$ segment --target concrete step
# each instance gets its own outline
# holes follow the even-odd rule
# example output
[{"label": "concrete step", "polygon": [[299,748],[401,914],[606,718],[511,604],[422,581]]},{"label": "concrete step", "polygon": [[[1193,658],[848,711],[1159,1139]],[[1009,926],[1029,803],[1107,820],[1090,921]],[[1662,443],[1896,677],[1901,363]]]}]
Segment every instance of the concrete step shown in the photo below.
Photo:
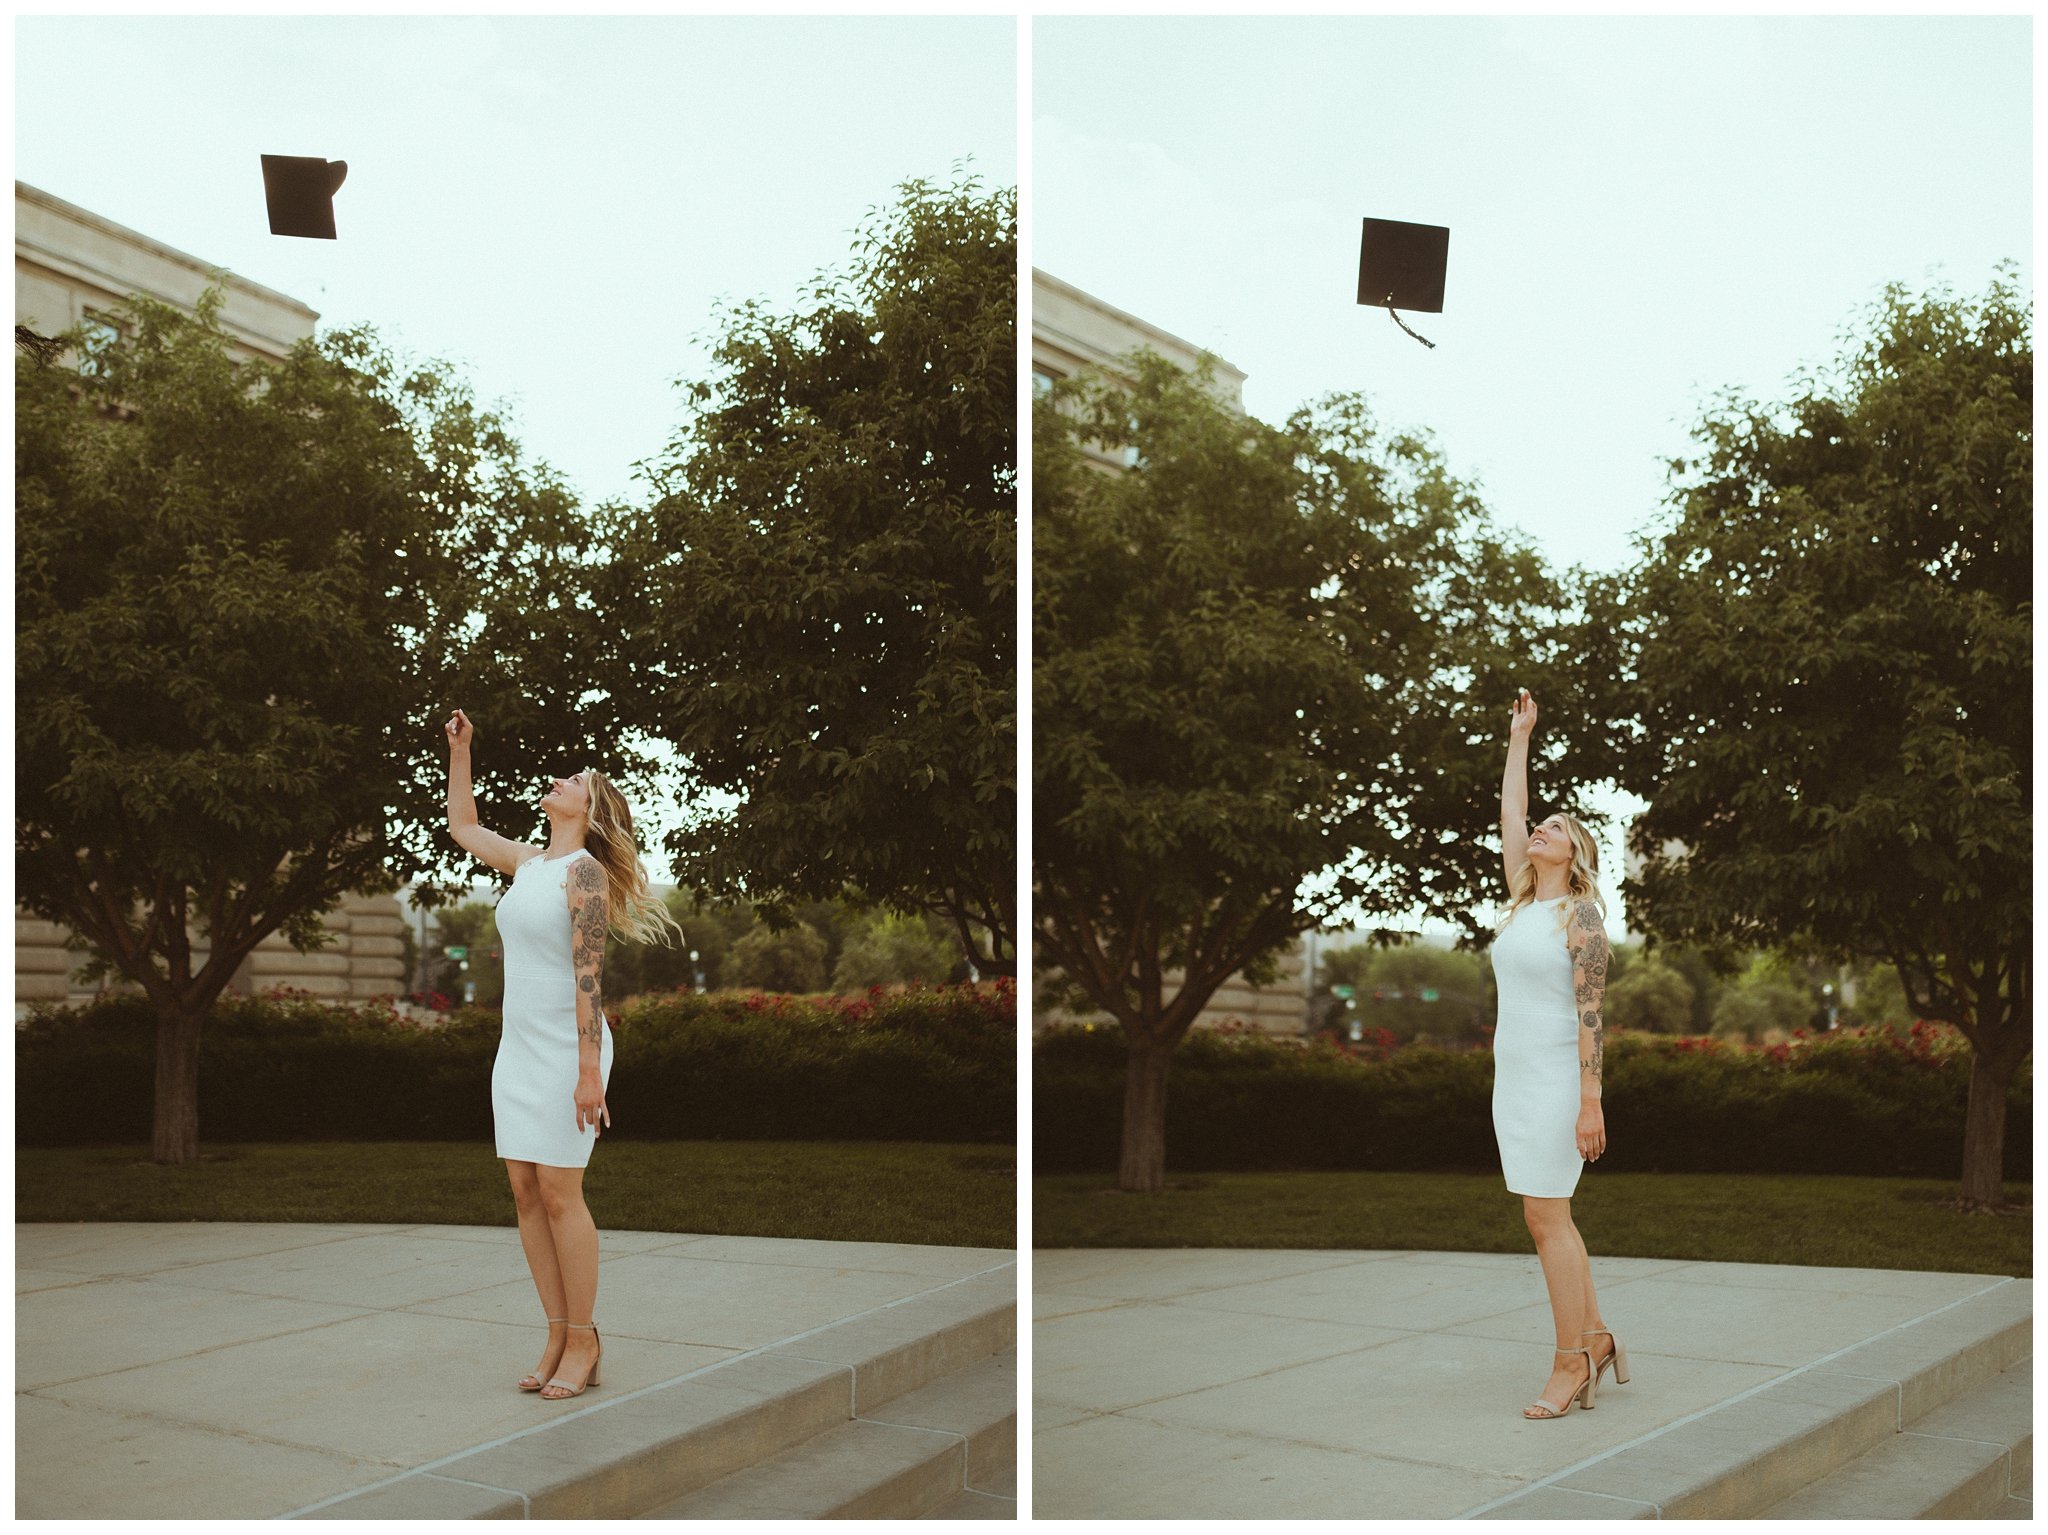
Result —
[{"label": "concrete step", "polygon": [[2031,1363],[2030,1359],[1920,1417],[1900,1432],[1765,1512],[1767,1518],[1998,1518],[2007,1505],[2024,1499],[2031,1513]]},{"label": "concrete step", "polygon": [[[1014,1497],[1004,1500],[978,1490],[1014,1475],[1017,1384],[1015,1353],[1013,1349],[954,1371],[920,1389],[899,1396],[786,1451],[646,1513],[647,1518],[916,1518],[965,1500],[965,1517],[1015,1517]],[[1007,1513],[991,1507],[1007,1501]]]},{"label": "concrete step", "polygon": [[1986,1281],[1985,1290],[1724,1402],[1492,1505],[1480,1518],[1751,1518],[1763,1515],[1900,1435],[1939,1409],[1987,1386],[2031,1354],[2031,1280]]},{"label": "concrete step", "polygon": [[[968,1435],[869,1420],[891,1407],[914,1415],[926,1389],[1015,1347],[1016,1268],[1006,1265],[616,1399],[600,1400],[603,1387],[548,1423],[412,1472],[301,1516],[312,1518],[614,1518],[646,1515],[838,1430],[854,1430],[833,1443],[860,1446],[857,1455],[907,1458],[909,1447],[943,1446],[954,1458],[952,1474],[935,1474],[924,1507],[962,1489],[972,1441]],[[906,1469],[909,1489],[923,1488],[925,1473]]]}]

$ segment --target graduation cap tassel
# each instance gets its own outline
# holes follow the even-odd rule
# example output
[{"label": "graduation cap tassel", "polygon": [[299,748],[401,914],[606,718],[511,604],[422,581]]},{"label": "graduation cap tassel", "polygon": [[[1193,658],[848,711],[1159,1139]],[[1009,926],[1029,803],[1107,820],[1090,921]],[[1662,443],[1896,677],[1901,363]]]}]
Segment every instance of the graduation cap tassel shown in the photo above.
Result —
[{"label": "graduation cap tassel", "polygon": [[1403,331],[1430,349],[1435,349],[1436,344],[1407,326],[1394,309],[1391,300],[1393,294],[1389,293],[1388,298],[1387,309],[1390,316]]},{"label": "graduation cap tassel", "polygon": [[1396,310],[1439,314],[1443,313],[1449,231],[1447,227],[1368,218],[1363,220],[1356,302],[1363,306],[1385,307],[1401,331],[1433,350],[1436,344],[1409,327]]}]

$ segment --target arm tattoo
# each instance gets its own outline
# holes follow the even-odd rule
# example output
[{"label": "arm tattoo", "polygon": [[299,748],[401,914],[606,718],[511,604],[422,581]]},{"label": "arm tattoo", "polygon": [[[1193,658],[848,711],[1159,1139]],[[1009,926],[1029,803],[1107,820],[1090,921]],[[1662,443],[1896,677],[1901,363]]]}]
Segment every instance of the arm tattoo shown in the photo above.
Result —
[{"label": "arm tattoo", "polygon": [[601,993],[601,977],[608,923],[609,893],[607,875],[595,859],[580,860],[570,875],[571,894],[572,962],[578,993],[585,1001],[587,1016],[579,1020],[578,1037],[601,1049],[603,1039],[604,1017]]},{"label": "arm tattoo", "polygon": [[1604,1066],[1604,1028],[1601,1014],[1609,959],[1609,943],[1596,906],[1591,901],[1581,901],[1574,909],[1567,941],[1573,956],[1575,1000],[1580,1024],[1590,1037],[1590,1043],[1582,1046],[1581,1070],[1598,1082]]}]

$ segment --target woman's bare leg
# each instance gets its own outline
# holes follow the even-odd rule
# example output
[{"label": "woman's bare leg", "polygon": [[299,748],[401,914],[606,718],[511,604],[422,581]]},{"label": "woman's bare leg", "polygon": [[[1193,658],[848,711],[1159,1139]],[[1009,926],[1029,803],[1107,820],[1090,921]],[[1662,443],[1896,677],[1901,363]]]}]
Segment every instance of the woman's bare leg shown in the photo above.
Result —
[{"label": "woman's bare leg", "polygon": [[[1551,1304],[1557,1349],[1576,1349],[1589,1346],[1581,1334],[1588,1327],[1599,1326],[1586,1249],[1571,1219],[1569,1198],[1524,1197],[1525,1220],[1534,1239]],[[1540,1396],[1553,1404],[1562,1401],[1586,1379],[1585,1360],[1576,1359],[1556,1364]]]},{"label": "woman's bare leg", "polygon": [[[567,1318],[564,1284],[534,1162],[507,1160],[506,1166],[514,1200],[522,1246],[546,1318]],[[543,1382],[550,1378],[558,1365],[567,1336],[566,1327],[552,1323],[544,1353],[533,1374]]]},{"label": "woman's bare leg", "polygon": [[585,1169],[536,1165],[537,1178],[561,1278],[566,1310],[554,1314],[566,1316],[572,1325],[556,1375],[574,1385],[586,1379],[599,1351],[595,1333],[586,1328],[593,1321],[598,1279],[598,1245],[596,1229],[580,1190]]}]

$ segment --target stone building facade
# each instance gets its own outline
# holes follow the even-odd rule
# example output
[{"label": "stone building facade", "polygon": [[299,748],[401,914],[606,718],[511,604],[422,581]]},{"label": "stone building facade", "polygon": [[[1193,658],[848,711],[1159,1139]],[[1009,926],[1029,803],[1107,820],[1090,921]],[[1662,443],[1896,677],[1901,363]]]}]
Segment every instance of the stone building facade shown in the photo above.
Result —
[{"label": "stone building facade", "polygon": [[[1035,268],[1033,272],[1032,359],[1034,387],[1041,393],[1059,380],[1089,373],[1128,379],[1127,357],[1140,349],[1149,349],[1191,371],[1207,355],[1217,398],[1241,413],[1244,372],[1204,349]],[[1197,1027],[1212,1027],[1233,1019],[1272,1034],[1301,1034],[1307,1032],[1309,995],[1304,949],[1298,940],[1280,956],[1278,977],[1270,984],[1257,987],[1234,975],[1219,988],[1197,1020]],[[1110,1022],[1105,1015],[1080,1015],[1051,1008],[1034,1014],[1034,1027],[1057,1022]],[[1121,471],[1128,461],[1098,447],[1091,454],[1104,470]],[[1170,973],[1166,983],[1172,987],[1178,977]]]},{"label": "stone building facade", "polygon": [[[297,341],[313,336],[317,313],[302,302],[242,278],[19,181],[16,185],[16,324],[48,338],[77,325],[112,327],[122,299],[138,292],[191,310],[209,285],[223,288],[222,325],[240,356],[281,359]],[[280,936],[267,939],[239,969],[230,989],[247,993],[283,986],[338,1000],[396,996],[406,989],[404,954],[406,925],[399,901],[392,895],[361,895],[347,899],[324,923],[336,942],[327,949],[299,955]],[[15,986],[17,1020],[36,1002],[86,1001],[94,991],[70,979],[86,956],[65,946],[68,930],[16,909]]]},{"label": "stone building facade", "polygon": [[108,324],[125,297],[138,292],[191,310],[209,285],[223,288],[221,323],[241,355],[281,359],[295,342],[313,336],[318,313],[300,301],[242,278],[17,180],[15,208],[16,250],[16,324],[50,337],[79,324]]}]

